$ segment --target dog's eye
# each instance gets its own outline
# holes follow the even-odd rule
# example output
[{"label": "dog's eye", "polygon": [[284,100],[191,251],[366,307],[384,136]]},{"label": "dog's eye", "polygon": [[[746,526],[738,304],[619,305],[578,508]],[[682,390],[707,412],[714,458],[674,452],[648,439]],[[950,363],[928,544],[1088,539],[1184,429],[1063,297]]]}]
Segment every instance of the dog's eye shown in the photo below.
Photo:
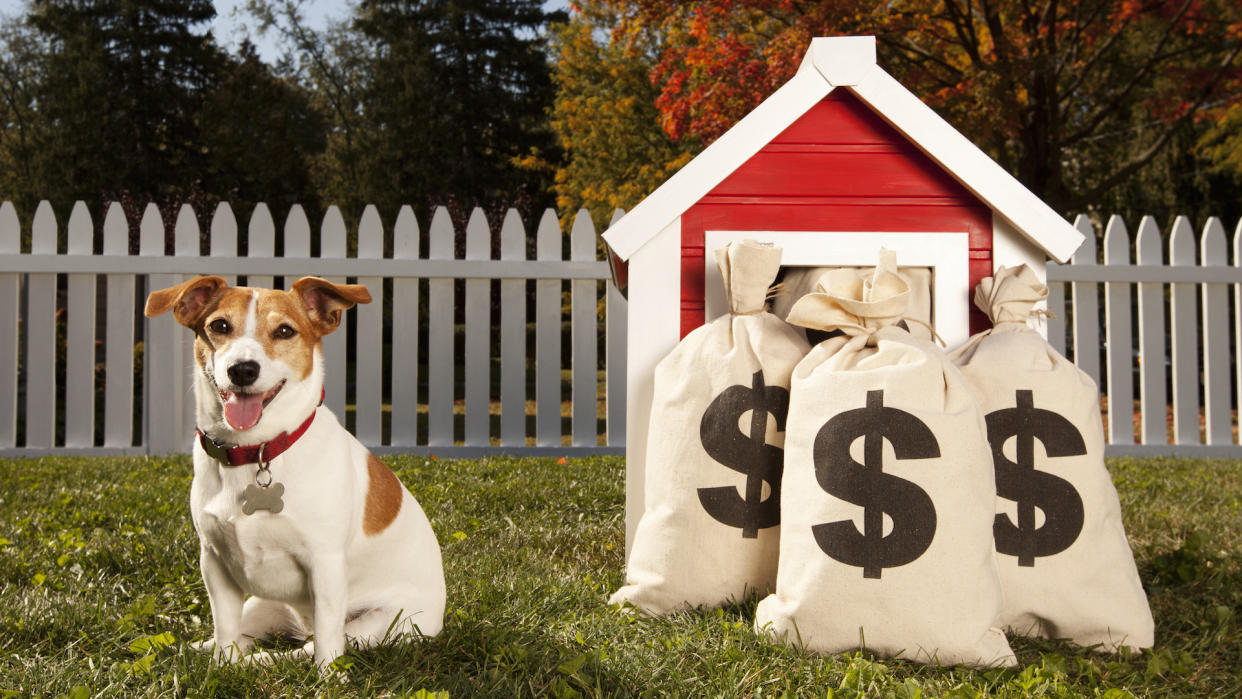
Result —
[{"label": "dog's eye", "polygon": [[281,324],[273,333],[273,337],[276,339],[287,339],[291,338],[297,334],[295,330],[290,326],[286,324]]},{"label": "dog's eye", "polygon": [[228,321],[223,318],[217,318],[208,325],[209,330],[216,334],[225,335],[231,332],[232,328]]}]

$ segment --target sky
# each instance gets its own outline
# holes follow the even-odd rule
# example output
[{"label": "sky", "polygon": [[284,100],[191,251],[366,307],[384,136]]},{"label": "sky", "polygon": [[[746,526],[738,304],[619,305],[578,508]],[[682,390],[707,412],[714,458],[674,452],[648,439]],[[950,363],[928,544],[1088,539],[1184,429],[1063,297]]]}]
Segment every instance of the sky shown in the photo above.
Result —
[{"label": "sky", "polygon": [[[254,24],[243,10],[246,0],[214,0],[217,16],[213,29],[217,42],[228,49],[235,49],[247,34],[247,27]],[[309,25],[315,29],[322,29],[331,22],[343,19],[348,15],[352,0],[304,0],[303,13]],[[279,57],[280,51],[275,33],[271,32],[266,36],[260,36],[251,28],[248,33],[263,59],[270,62],[274,61]],[[26,0],[0,0],[0,16],[20,16]],[[569,0],[545,0],[544,7],[549,10],[567,9]]]}]

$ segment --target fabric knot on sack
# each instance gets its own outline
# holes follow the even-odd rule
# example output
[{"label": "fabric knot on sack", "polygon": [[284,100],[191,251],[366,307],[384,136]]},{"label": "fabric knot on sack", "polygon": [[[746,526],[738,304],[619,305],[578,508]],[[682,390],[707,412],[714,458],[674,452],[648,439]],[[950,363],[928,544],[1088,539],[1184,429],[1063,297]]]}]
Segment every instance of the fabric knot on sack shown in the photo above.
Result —
[{"label": "fabric knot on sack", "polygon": [[770,294],[769,286],[778,274],[782,257],[782,250],[769,243],[760,243],[750,239],[715,250],[714,254],[729,300],[731,315],[754,315],[764,311]]},{"label": "fabric knot on sack", "polygon": [[976,287],[974,295],[974,304],[987,315],[995,327],[1003,323],[1018,323],[1025,326],[1029,316],[1046,317],[1050,315],[1045,309],[1035,309],[1034,306],[1047,298],[1049,292],[1048,288],[1026,264],[1013,267],[1002,267],[995,272],[994,276],[983,279]]}]

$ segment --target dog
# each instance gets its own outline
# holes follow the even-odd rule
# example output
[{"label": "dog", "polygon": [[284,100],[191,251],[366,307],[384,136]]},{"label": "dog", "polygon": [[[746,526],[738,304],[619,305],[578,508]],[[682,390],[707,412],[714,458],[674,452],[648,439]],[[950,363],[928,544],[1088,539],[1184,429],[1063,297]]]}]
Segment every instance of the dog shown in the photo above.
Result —
[{"label": "dog", "polygon": [[172,311],[177,322],[194,332],[196,419],[190,510],[200,542],[200,565],[214,621],[213,637],[198,646],[221,661],[268,662],[272,655],[252,652],[255,640],[284,635],[309,640],[292,654],[310,656],[323,672],[345,651],[346,638],[358,648],[397,636],[435,637],[442,629],[446,595],[439,544],[420,505],[386,465],[375,457],[323,405],[322,338],[338,327],[344,310],[372,299],[364,285],[335,284],[312,276],[297,280],[288,291],[229,286],[220,276],[202,276],[149,295],[144,312],[148,318]]}]

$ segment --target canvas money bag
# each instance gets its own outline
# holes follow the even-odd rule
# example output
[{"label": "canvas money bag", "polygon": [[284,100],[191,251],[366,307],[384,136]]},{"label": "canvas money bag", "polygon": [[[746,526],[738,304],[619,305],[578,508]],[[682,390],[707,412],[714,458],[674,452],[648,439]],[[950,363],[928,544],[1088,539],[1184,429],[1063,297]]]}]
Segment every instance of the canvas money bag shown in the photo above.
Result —
[{"label": "canvas money bag", "polygon": [[995,491],[983,417],[966,380],[939,347],[902,328],[909,288],[896,271],[895,254],[882,250],[880,266],[865,276],[849,268],[830,271],[790,311],[789,322],[815,329],[847,333],[817,344],[795,369],[792,380],[782,493],[780,564],[775,593],[759,602],[755,630],[772,638],[827,654],[865,648],[879,655],[945,665],[998,666],[1016,663],[1002,630],[993,625],[1003,601],[991,541]]},{"label": "canvas money bag", "polygon": [[766,294],[780,267],[781,251],[773,246],[746,241],[715,251],[732,312],[693,330],[656,368],[645,468],[645,510],[637,527],[627,567],[626,584],[611,597],[611,604],[629,602],[647,614],[658,615],[689,607],[718,605],[770,590],[775,582],[778,548],[780,481],[791,371],[809,348],[801,333],[764,310]]},{"label": "canvas money bag", "polygon": [[998,495],[994,529],[996,553],[1006,601],[998,623],[1020,634],[1067,639],[1085,646],[1146,648],[1153,645],[1153,620],[1124,530],[1118,496],[1104,463],[1104,441],[1097,386],[1090,377],[1056,351],[1027,322],[1036,303],[1047,297],[1047,288],[1026,265],[1001,269],[975,287],[975,304],[992,318],[993,328],[976,335],[951,356],[980,393],[988,430]]}]

